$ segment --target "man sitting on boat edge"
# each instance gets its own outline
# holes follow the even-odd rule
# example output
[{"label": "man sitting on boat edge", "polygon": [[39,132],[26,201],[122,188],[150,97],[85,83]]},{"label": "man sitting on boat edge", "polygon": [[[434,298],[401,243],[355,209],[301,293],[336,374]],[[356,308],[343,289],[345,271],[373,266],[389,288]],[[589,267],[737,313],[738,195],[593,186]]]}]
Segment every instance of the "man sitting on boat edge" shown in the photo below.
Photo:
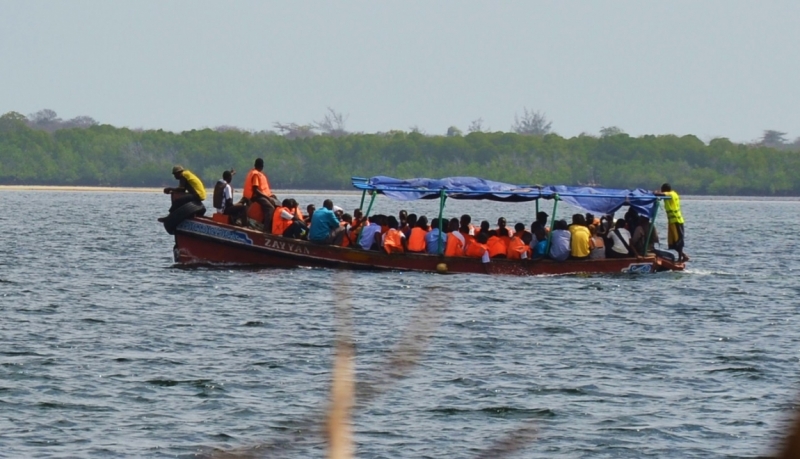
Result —
[{"label": "man sitting on boat edge", "polygon": [[340,245],[344,234],[344,228],[341,227],[340,221],[333,212],[333,203],[330,199],[326,199],[323,203],[323,207],[313,213],[310,228],[308,235],[308,240],[313,243],[327,245]]},{"label": "man sitting on boat edge", "polygon": [[[202,205],[202,201],[206,199],[206,193],[205,188],[199,178],[191,172],[176,164],[172,169],[172,174],[179,183],[178,187],[167,187],[162,190],[166,194],[170,194],[172,199],[172,204],[169,210],[171,212],[190,202],[196,202]],[[158,219],[163,222],[166,216]]]}]

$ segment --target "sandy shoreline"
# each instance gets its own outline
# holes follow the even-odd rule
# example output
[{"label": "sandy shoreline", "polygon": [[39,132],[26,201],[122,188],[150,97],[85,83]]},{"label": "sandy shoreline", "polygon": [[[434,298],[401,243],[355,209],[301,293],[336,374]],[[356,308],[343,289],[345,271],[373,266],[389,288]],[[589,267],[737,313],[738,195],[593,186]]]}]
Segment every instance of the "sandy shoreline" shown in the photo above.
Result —
[{"label": "sandy shoreline", "polygon": [[[0,185],[0,191],[47,191],[70,192],[126,192],[149,193],[161,193],[164,188],[142,187],[111,187],[89,186],[60,186],[38,185]],[[336,190],[279,190],[277,189],[273,191],[279,196],[288,194],[299,195],[345,195],[360,194],[360,191]],[[206,189],[210,197],[213,193],[213,189]]]}]

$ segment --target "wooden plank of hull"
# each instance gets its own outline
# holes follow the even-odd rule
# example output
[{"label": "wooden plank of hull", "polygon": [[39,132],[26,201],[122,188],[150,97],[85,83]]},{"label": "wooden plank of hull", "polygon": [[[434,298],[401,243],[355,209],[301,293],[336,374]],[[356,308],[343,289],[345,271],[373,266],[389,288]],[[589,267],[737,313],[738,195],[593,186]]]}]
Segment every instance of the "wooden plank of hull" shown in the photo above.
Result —
[{"label": "wooden plank of hull", "polygon": [[[207,218],[195,218],[182,222],[176,231],[177,261],[181,263],[195,264],[202,263],[238,264],[288,268],[301,266],[351,269],[400,270],[435,272],[439,263],[445,263],[448,273],[468,273],[525,275],[588,273],[650,272],[659,268],[661,261],[652,256],[642,260],[630,259],[613,259],[555,262],[551,260],[523,261],[495,259],[485,265],[480,259],[461,257],[443,257],[431,255],[406,253],[389,255],[382,252],[362,250],[315,244],[215,222]],[[671,269],[684,269],[682,264]]]}]

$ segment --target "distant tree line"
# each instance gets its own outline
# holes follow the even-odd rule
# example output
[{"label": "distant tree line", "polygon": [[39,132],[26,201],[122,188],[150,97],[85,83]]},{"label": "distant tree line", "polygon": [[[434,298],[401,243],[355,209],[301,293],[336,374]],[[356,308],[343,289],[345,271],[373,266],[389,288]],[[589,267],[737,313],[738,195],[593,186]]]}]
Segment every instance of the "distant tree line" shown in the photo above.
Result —
[{"label": "distant tree line", "polygon": [[276,123],[276,131],[247,132],[229,126],[176,133],[160,130],[137,130],[101,125],[86,116],[62,122],[52,111],[43,111],[27,117],[11,111],[0,117],[0,184],[132,186],[163,186],[174,182],[169,170],[178,163],[198,174],[211,187],[225,169],[234,168],[241,173],[233,179],[237,188],[257,157],[264,157],[266,174],[274,188],[348,189],[351,176],[385,175],[403,177],[475,176],[520,184],[586,184],[610,187],[653,189],[666,181],[683,194],[750,195],[800,195],[800,143],[787,143],[784,132],[766,131],[763,140],[749,144],[737,144],[721,137],[706,144],[693,135],[679,137],[672,135],[631,137],[617,127],[603,128],[600,136],[582,135],[567,139],[549,131],[551,123],[539,112],[526,111],[514,124],[523,132],[485,132],[480,119],[473,122],[466,135],[456,128],[448,129],[447,135],[433,136],[418,132],[350,133],[345,130],[345,117],[331,109],[325,118],[312,124]]}]

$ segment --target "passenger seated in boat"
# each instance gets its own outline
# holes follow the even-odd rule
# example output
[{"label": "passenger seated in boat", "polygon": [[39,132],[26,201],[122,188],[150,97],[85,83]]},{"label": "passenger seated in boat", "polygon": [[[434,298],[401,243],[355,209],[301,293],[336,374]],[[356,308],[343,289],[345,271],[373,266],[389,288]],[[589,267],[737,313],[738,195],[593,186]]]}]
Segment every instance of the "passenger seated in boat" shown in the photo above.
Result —
[{"label": "passenger seated in boat", "polygon": [[[406,210],[399,210],[397,219],[399,223],[399,230],[403,230],[407,227],[407,223],[408,213]],[[388,230],[384,228],[383,233],[384,233]]]},{"label": "passenger seated in boat", "polygon": [[551,232],[551,236],[549,254],[550,258],[556,261],[565,261],[570,256],[571,248],[571,235],[566,220],[559,220],[554,223],[554,228]]},{"label": "passenger seated in boat", "polygon": [[314,204],[310,204],[307,206],[307,210],[306,214],[307,214],[304,220],[307,225],[310,226],[313,215],[316,209],[315,205]]},{"label": "passenger seated in boat", "polygon": [[[307,231],[307,227],[303,221],[298,218],[294,211],[293,203],[293,199],[284,199],[281,205],[275,209],[272,219],[272,224],[271,233],[295,239],[299,239]],[[296,200],[294,204],[296,207]]]},{"label": "passenger seated in boat", "polygon": [[402,230],[402,231],[406,238],[410,237],[411,231],[416,227],[417,223],[417,215],[413,213],[408,215],[406,228]]},{"label": "passenger seated in boat", "polygon": [[483,220],[480,225],[479,229],[478,234],[484,234],[488,240],[489,237],[491,237],[490,228],[490,224],[487,220]]},{"label": "passenger seated in boat", "polygon": [[506,236],[500,236],[497,234],[497,230],[489,230],[489,236],[486,243],[490,258],[506,258],[510,241],[510,237]]},{"label": "passenger seated in boat", "polygon": [[257,223],[263,224],[265,231],[269,231],[272,226],[272,219],[275,208],[279,206],[280,202],[271,191],[266,175],[262,171],[264,166],[264,162],[262,158],[257,158],[254,163],[254,168],[249,171],[245,179],[242,194],[248,201],[250,206],[255,205],[259,205],[261,209],[260,215],[248,212],[248,215],[261,216],[262,220]]},{"label": "passenger seated in boat", "polygon": [[308,235],[308,240],[313,243],[325,245],[341,245],[341,241],[344,235],[344,229],[340,226],[340,222],[334,213],[333,208],[333,203],[330,199],[326,199],[323,203],[323,207],[315,211],[313,215],[310,229]]},{"label": "passenger seated in boat", "polygon": [[537,225],[533,232],[533,237],[531,243],[533,246],[532,250],[534,259],[540,259],[546,257],[547,244],[547,237],[543,228],[539,225]]},{"label": "passenger seated in boat", "polygon": [[[179,183],[178,187],[167,187],[163,189],[163,193],[171,195],[172,204],[169,210],[170,213],[190,202],[195,202],[201,205],[206,196],[205,188],[199,178],[191,172],[179,165],[175,165],[172,170],[172,174]],[[158,220],[163,222],[163,219]]]},{"label": "passenger seated in boat", "polygon": [[[544,211],[540,211],[536,213],[536,218],[535,222],[540,224],[543,229],[544,229],[546,235],[550,230],[548,226],[548,219],[549,215],[545,212]],[[533,232],[533,229],[530,231]]]},{"label": "passenger seated in boat", "polygon": [[500,217],[497,222],[497,229],[495,230],[498,237],[506,237],[510,238],[513,232],[507,228],[507,221],[505,217]]},{"label": "passenger seated in boat", "polygon": [[445,246],[444,255],[449,257],[464,256],[464,252],[466,247],[466,240],[463,234],[459,231],[460,225],[459,219],[455,218],[452,218],[449,223],[449,228],[450,232],[448,234],[447,242]]},{"label": "passenger seated in boat", "polygon": [[473,258],[481,258],[483,263],[489,263],[490,259],[486,245],[487,239],[486,234],[479,233],[479,234],[471,239],[468,239],[465,249],[465,256]]},{"label": "passenger seated in boat", "polygon": [[527,245],[523,240],[522,237],[525,233],[524,228],[524,224],[520,223],[517,223],[514,228],[515,232],[513,236],[509,240],[507,252],[507,258],[515,260],[526,259],[531,259],[531,250],[529,246],[530,240]]},{"label": "passenger seated in boat", "polygon": [[225,214],[225,209],[233,206],[233,191],[231,185],[230,185],[234,171],[229,171],[227,170],[222,173],[222,177],[215,185],[213,196],[213,205],[216,210],[216,213]]},{"label": "passenger seated in boat", "polygon": [[403,232],[399,230],[399,221],[393,216],[389,216],[387,219],[387,224],[388,228],[387,232],[383,234],[381,244],[383,249],[387,254],[404,253],[407,246],[407,241]]},{"label": "passenger seated in boat", "polygon": [[602,237],[597,234],[597,225],[590,225],[589,228],[591,236],[589,241],[590,243],[590,250],[589,259],[606,259],[606,250],[604,240]]},{"label": "passenger seated in boat", "polygon": [[[644,250],[647,237],[651,227],[650,220],[647,216],[641,215],[639,217],[639,223],[630,240],[630,246],[636,256],[644,256],[645,251]],[[653,227],[647,251],[652,254],[654,249],[654,245],[659,242],[658,233],[655,227]]]},{"label": "passenger seated in boat", "polygon": [[630,242],[631,236],[629,232],[626,228],[626,223],[624,219],[621,218],[616,221],[615,228],[609,234],[609,236],[606,240],[609,247],[606,252],[607,256],[610,258],[626,258],[634,255],[630,249]]},{"label": "passenger seated in boat", "polygon": [[[427,218],[424,216],[420,216],[415,227],[411,229],[408,239],[407,250],[411,252],[421,253],[426,251],[426,236],[428,232]],[[410,220],[411,215],[409,217]]]},{"label": "passenger seated in boat", "polygon": [[585,217],[581,214],[574,214],[572,218],[572,224],[568,227],[571,234],[571,244],[570,259],[577,260],[589,259],[590,251],[589,241],[591,236],[589,230],[586,225]]},{"label": "passenger seated in boat", "polygon": [[379,250],[380,246],[379,242],[381,233],[381,227],[378,222],[379,216],[375,215],[366,222],[367,224],[361,230],[358,241],[360,248],[364,250]]},{"label": "passenger seated in boat", "polygon": [[356,232],[353,229],[353,217],[348,213],[344,213],[341,218],[340,226],[344,227],[344,235],[341,246],[344,247],[352,247],[355,243]]},{"label": "passenger seated in boat", "polygon": [[474,227],[471,223],[471,215],[465,214],[461,216],[459,223],[459,230],[463,235],[468,236],[474,236],[475,230],[474,232]]},{"label": "passenger seated in boat", "polygon": [[[431,229],[425,236],[426,252],[429,254],[439,255],[439,245],[441,244],[441,250],[444,251],[448,235],[443,230],[440,234],[439,226],[439,218],[434,218],[431,225]],[[440,236],[441,234],[441,243],[440,241]],[[446,224],[442,226],[446,226]]]},{"label": "passenger seated in boat", "polygon": [[625,213],[624,218],[626,222],[626,227],[630,233],[630,235],[634,233],[639,224],[639,215],[633,207],[629,207],[628,211]]}]

